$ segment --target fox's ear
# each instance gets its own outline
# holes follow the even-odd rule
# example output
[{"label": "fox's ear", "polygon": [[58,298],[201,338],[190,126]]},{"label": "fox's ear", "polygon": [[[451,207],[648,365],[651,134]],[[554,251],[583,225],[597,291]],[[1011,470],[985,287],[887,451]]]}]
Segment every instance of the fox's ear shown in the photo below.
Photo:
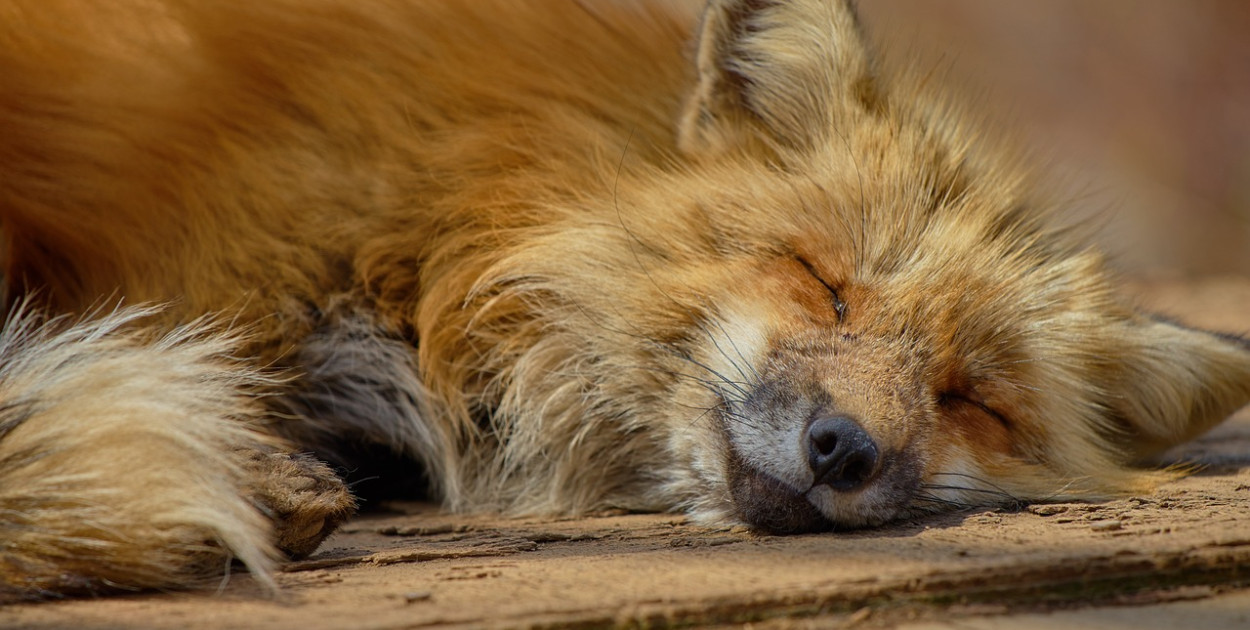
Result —
[{"label": "fox's ear", "polygon": [[715,152],[751,140],[753,136],[791,148],[827,140],[846,107],[879,109],[884,101],[874,76],[853,0],[710,0],[703,15],[696,52],[697,84],[684,109],[679,130],[679,148],[688,153]]},{"label": "fox's ear", "polygon": [[1250,401],[1250,341],[1234,336],[1196,330],[1156,318],[1145,318],[1134,325],[1126,341],[1128,347],[1120,376],[1111,393],[1115,398],[1111,403],[1127,424],[1129,452],[1137,458],[1149,457],[1203,433]]}]

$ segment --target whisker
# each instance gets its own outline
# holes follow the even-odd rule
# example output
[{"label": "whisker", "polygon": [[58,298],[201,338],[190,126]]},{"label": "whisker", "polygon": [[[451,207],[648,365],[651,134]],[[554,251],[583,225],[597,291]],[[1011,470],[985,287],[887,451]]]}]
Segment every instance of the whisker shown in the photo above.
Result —
[{"label": "whisker", "polygon": [[918,493],[914,496],[914,500],[918,500],[961,509],[971,509],[977,506],[955,500],[943,498],[933,495],[922,493]]},{"label": "whisker", "polygon": [[726,402],[721,402],[716,405],[704,408],[696,405],[685,405],[677,403],[678,406],[690,409],[701,409],[704,411],[690,421],[690,425],[693,425],[714,412],[719,412],[721,417],[728,421],[748,428],[753,426],[752,421],[749,417],[731,411],[730,407]]},{"label": "whisker", "polygon": [[719,381],[706,379],[681,372],[653,366],[618,364],[604,364],[605,366],[623,369],[630,369],[653,372],[675,377],[687,379],[699,385],[718,396],[722,401],[741,404],[746,400],[729,394],[731,393],[719,385],[730,385]]},{"label": "whisker", "polygon": [[[739,375],[746,381],[750,381],[750,379],[737,362],[725,351],[717,340],[716,335],[711,331],[707,329],[705,325],[699,322],[696,326],[708,339],[719,353]],[[726,339],[732,344],[732,340],[726,334]],[[718,326],[720,322],[716,322]]]},{"label": "whisker", "polygon": [[[762,377],[751,362],[744,356],[731,335],[725,330],[723,325],[719,319],[713,319],[713,321],[724,336],[738,357],[747,368],[751,370],[753,376],[756,382],[762,381]],[[732,364],[733,360],[728,357],[726,357]],[[742,368],[738,368],[740,373]],[[744,378],[749,378],[744,374]]]},{"label": "whisker", "polygon": [[[613,203],[619,225],[629,238],[630,251],[638,267],[661,295],[684,312],[702,333],[706,335],[713,345],[730,364],[745,379],[749,379],[738,364],[722,348],[714,335],[701,324],[705,320],[698,316],[686,305],[672,297],[656,280],[644,263],[638,251],[639,247],[650,249],[646,243],[630,228],[625,221],[619,198],[619,183],[625,160],[634,136],[634,131],[632,130],[626,141],[615,175],[612,192]],[[738,389],[744,396],[749,395],[746,391],[706,365],[697,361],[686,352],[674,352],[674,355],[700,367]],[[732,344],[732,340],[726,333],[726,337]]]},{"label": "whisker", "polygon": [[727,408],[721,410],[722,416],[731,421],[732,421],[741,426],[751,428],[756,426],[752,418],[732,411]]},{"label": "whisker", "polygon": [[1000,497],[1005,497],[1013,500],[1017,500],[1013,495],[999,490],[970,487],[933,484],[923,484],[923,488],[931,490],[955,490],[964,492],[984,494]]},{"label": "whisker", "polygon": [[[706,371],[714,376],[724,384],[734,389],[745,399],[750,393],[743,387],[752,385],[747,381],[735,381],[727,378],[715,370],[689,356],[684,350],[671,344],[658,341],[640,333],[633,333],[607,325],[592,316],[579,304],[573,304],[585,318],[607,331],[637,339],[663,351],[669,355],[690,363]],[[694,379],[695,377],[681,373],[645,366],[622,366],[637,369],[645,369]],[[711,381],[700,381],[706,383],[711,383]]]},{"label": "whisker", "polygon": [[678,353],[673,356],[701,368],[717,378],[722,382],[738,391],[744,398],[748,398],[751,394],[742,386],[748,384],[730,380],[717,371],[684,353]]},{"label": "whisker", "polygon": [[694,418],[689,422],[689,426],[694,426],[714,412],[716,408],[712,407],[705,410],[705,411]]},{"label": "whisker", "polygon": [[1020,501],[1020,499],[1008,491],[988,480],[964,473],[946,472],[934,473],[934,476],[951,476],[965,478],[985,485],[998,491],[1004,496],[1012,498],[1013,500]]}]

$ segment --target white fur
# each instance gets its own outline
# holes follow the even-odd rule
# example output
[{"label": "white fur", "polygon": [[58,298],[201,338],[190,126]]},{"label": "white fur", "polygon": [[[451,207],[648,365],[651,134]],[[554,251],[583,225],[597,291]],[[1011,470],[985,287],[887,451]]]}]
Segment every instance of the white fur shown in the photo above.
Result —
[{"label": "white fur", "polygon": [[230,455],[233,449],[260,446],[265,440],[253,430],[254,408],[242,392],[259,384],[261,378],[228,358],[234,341],[200,323],[156,337],[126,330],[153,312],[150,308],[123,309],[87,323],[43,322],[36,313],[19,311],[10,316],[0,334],[0,560],[0,600],[45,591],[74,591],[107,582],[126,589],[188,583],[227,570],[230,558],[240,559],[266,584],[274,556],[268,520],[239,492],[243,472]]}]

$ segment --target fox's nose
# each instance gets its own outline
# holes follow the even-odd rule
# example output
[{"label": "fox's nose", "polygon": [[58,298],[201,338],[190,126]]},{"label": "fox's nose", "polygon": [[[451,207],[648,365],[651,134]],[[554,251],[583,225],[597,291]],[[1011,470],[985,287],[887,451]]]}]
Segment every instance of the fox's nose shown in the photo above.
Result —
[{"label": "fox's nose", "polygon": [[875,472],[878,456],[878,450],[873,440],[856,421],[843,416],[818,417],[811,423],[807,430],[809,464],[814,474],[814,486],[823,484],[840,491],[852,490],[860,486]]}]

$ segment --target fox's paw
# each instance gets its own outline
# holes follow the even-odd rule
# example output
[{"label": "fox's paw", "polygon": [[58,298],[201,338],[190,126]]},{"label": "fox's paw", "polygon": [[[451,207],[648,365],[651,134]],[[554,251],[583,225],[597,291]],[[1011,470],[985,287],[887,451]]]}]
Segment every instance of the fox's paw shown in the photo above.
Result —
[{"label": "fox's paw", "polygon": [[324,463],[310,455],[250,450],[247,454],[246,465],[251,483],[249,490],[255,503],[274,521],[275,545],[294,560],[310,554],[345,520],[355,512],[356,503],[343,481]]}]

